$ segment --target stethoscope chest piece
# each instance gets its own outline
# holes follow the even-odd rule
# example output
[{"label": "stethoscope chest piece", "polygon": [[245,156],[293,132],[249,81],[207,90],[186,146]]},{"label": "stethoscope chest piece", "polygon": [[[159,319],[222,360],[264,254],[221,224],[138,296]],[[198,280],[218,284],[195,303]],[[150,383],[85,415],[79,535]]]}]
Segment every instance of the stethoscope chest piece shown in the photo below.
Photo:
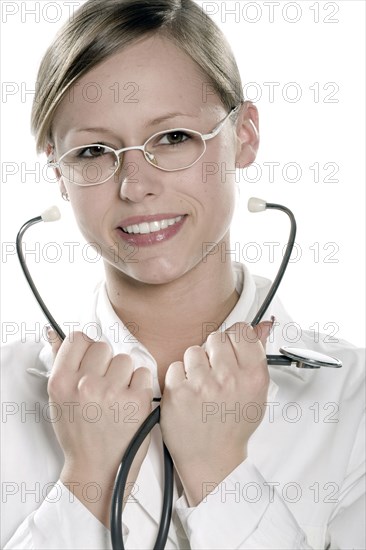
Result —
[{"label": "stethoscope chest piece", "polygon": [[342,367],[342,362],[336,358],[323,354],[319,352],[307,349],[298,348],[292,347],[284,346],[279,349],[279,351],[294,362],[298,368],[319,368],[323,367],[338,368]]}]

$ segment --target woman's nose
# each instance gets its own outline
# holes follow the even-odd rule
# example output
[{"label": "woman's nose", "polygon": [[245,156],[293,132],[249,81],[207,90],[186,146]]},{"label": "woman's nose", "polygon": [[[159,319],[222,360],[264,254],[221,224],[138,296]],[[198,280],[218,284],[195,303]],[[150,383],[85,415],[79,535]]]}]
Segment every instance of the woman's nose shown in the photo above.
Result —
[{"label": "woman's nose", "polygon": [[160,194],[162,190],[161,176],[160,171],[146,161],[143,151],[135,151],[133,150],[124,152],[120,160],[121,166],[116,175],[120,184],[120,189],[119,194],[121,199],[133,202],[141,202],[147,196],[156,196]]}]

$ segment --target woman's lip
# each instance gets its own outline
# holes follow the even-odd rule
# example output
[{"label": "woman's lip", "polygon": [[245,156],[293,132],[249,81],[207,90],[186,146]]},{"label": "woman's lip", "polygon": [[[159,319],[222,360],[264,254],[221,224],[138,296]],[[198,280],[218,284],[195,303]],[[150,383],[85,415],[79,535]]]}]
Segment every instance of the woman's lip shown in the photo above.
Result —
[{"label": "woman's lip", "polygon": [[[142,247],[149,246],[161,243],[166,241],[172,238],[179,232],[186,220],[188,216],[184,215],[181,220],[173,225],[169,226],[165,229],[160,229],[159,231],[143,234],[125,233],[120,226],[117,228],[117,232],[120,237],[125,242],[137,248]],[[155,221],[161,221],[155,217]],[[161,219],[165,219],[164,217]]]},{"label": "woman's lip", "polygon": [[173,219],[181,216],[185,217],[185,214],[175,213],[165,213],[163,214],[150,215],[142,216],[136,216],[127,218],[121,221],[118,225],[119,228],[126,227],[133,225],[137,225],[141,223],[148,223],[156,221],[161,221],[167,219]]}]

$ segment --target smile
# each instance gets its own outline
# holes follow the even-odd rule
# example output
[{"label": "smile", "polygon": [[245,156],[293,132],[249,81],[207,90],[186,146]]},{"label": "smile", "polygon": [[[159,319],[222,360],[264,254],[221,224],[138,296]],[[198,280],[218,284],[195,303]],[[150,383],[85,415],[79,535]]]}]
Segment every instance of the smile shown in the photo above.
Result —
[{"label": "smile", "polygon": [[167,228],[174,225],[182,220],[184,216],[180,216],[168,219],[164,219],[159,221],[145,222],[143,223],[130,225],[122,228],[125,233],[132,234],[147,234],[157,232]]}]

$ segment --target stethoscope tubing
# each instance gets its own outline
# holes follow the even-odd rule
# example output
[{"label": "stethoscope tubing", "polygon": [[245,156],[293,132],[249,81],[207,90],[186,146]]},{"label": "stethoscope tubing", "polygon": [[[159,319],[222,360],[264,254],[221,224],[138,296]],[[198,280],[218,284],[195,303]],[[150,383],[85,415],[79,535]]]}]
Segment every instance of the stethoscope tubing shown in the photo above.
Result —
[{"label": "stethoscope tubing", "polygon": [[277,274],[260,308],[251,323],[252,326],[256,326],[260,321],[271,303],[278,289],[288,265],[292,252],[296,237],[297,227],[295,218],[291,210],[282,205],[274,203],[266,203],[266,209],[274,209],[282,211],[286,213],[290,220],[290,233],[288,242],[286,246],[286,249]]},{"label": "stethoscope tubing", "polygon": [[[116,475],[115,486],[112,497],[111,510],[111,539],[113,549],[119,548],[123,549],[122,515],[123,507],[123,497],[128,475],[135,456],[141,445],[154,426],[159,423],[160,417],[160,406],[159,404],[146,419],[133,439],[126,450]],[[164,459],[164,492],[161,519],[154,549],[160,550],[165,547],[170,525],[172,511],[174,479],[174,468],[172,459],[166,446],[163,443]],[[21,267],[28,283],[37,301],[48,321],[63,342],[65,338],[65,334],[53,316],[40,295],[36,286],[31,276],[24,257],[22,247],[22,239],[27,229],[43,220],[41,215],[27,221],[20,229],[16,238],[16,248]],[[160,401],[160,398],[153,398],[153,402]],[[116,491],[116,487],[121,487],[121,491]]]},{"label": "stethoscope tubing", "polygon": [[[122,521],[121,521],[123,509],[123,498],[129,472],[136,454],[146,438],[153,428],[160,421],[160,406],[159,404],[146,419],[131,442],[126,450],[116,476],[111,505],[111,539],[113,549],[120,549],[124,548],[123,543]],[[160,550],[165,546],[169,530],[171,518],[173,501],[174,475],[174,468],[172,459],[168,450],[163,442],[164,458],[164,484],[163,503],[161,515],[161,520],[155,544],[153,549]]]},{"label": "stethoscope tubing", "polygon": [[[135,435],[122,459],[118,473],[115,482],[113,493],[111,511],[111,530],[112,546],[113,550],[124,550],[124,546],[122,534],[123,498],[128,475],[132,464],[133,459],[146,436],[145,432],[147,426],[151,425],[151,429],[158,420],[154,421],[156,417],[156,408],[149,416]],[[289,216],[291,226],[289,239],[286,248],[279,270],[260,308],[251,323],[252,326],[256,326],[260,321],[273,299],[281,282],[291,256],[296,236],[296,221],[294,216],[290,209],[282,205],[271,203],[267,203],[265,207],[283,211]],[[154,546],[154,550],[160,550],[164,548],[167,540],[171,518],[173,491],[169,484],[173,478],[173,460],[166,461],[166,455],[170,456],[164,444],[164,499],[159,530]],[[267,356],[267,364],[292,364],[292,360],[283,356]]]},{"label": "stethoscope tubing", "polygon": [[[160,421],[160,405],[158,405],[146,419],[131,441],[123,457],[116,476],[111,503],[111,538],[113,550],[124,550],[122,517],[123,513],[123,498],[129,472],[135,456],[143,442],[152,429]],[[160,550],[165,547],[171,520],[173,501],[174,468],[173,461],[164,443],[164,494],[160,525],[154,546],[154,550]],[[293,214],[289,209],[279,204],[267,203],[266,207],[283,211],[289,216],[291,224],[290,237],[277,275],[261,307],[251,323],[255,327],[260,321],[271,302],[285,273],[292,251],[296,235],[296,222]],[[31,226],[42,221],[43,217],[39,216],[31,219],[22,226],[18,233],[16,240],[16,246],[19,259],[23,272],[32,291],[48,321],[61,340],[65,340],[65,334],[52,315],[42,299],[33,281],[25,261],[22,249],[22,238],[26,230]],[[272,365],[291,365],[295,361],[282,355],[267,355],[267,364]],[[160,401],[160,398],[154,398],[153,401]]]},{"label": "stethoscope tubing", "polygon": [[20,229],[17,235],[16,240],[16,247],[17,253],[23,272],[30,287],[38,303],[47,319],[52,327],[59,336],[61,340],[65,340],[65,334],[60,327],[45,304],[37,289],[31,276],[24,257],[22,249],[22,239],[24,234],[29,227],[43,221],[42,216],[38,216],[31,219],[24,224]]}]

